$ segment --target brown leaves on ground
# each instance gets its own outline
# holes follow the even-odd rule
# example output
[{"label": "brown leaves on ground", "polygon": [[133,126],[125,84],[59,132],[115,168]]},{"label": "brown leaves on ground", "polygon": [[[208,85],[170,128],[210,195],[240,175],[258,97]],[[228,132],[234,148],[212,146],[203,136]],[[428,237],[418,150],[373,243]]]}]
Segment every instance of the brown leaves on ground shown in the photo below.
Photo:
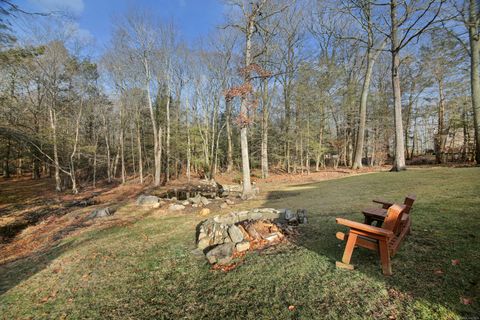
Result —
[{"label": "brown leaves on ground", "polygon": [[40,300],[40,303],[45,303],[50,300],[55,299],[58,292],[58,289],[54,289],[50,294],[44,297]]},{"label": "brown leaves on ground", "polygon": [[460,297],[460,302],[465,305],[471,305],[473,303],[473,299],[468,297],[462,297],[464,296]]},{"label": "brown leaves on ground", "polygon": [[[61,239],[70,234],[77,234],[91,226],[95,225],[100,228],[106,228],[116,225],[127,225],[133,223],[132,217],[122,217],[116,216],[103,220],[100,224],[93,220],[87,218],[88,214],[99,206],[106,206],[110,204],[135,198],[145,187],[140,185],[128,184],[118,186],[99,183],[99,188],[86,188],[80,193],[76,195],[67,192],[63,193],[55,193],[53,180],[46,178],[38,180],[25,179],[7,180],[0,179],[0,189],[2,189],[2,197],[0,201],[0,208],[2,212],[0,219],[0,228],[4,223],[9,224],[24,220],[33,213],[37,214],[42,211],[42,215],[35,221],[25,223],[15,236],[0,244],[0,265],[14,261],[51,248]],[[95,206],[79,207],[67,207],[71,202],[93,197],[95,201]]]},{"label": "brown leaves on ground", "polygon": [[452,261],[451,259],[451,264],[455,266],[460,264],[460,260],[458,259],[453,259]]},{"label": "brown leaves on ground", "polygon": [[243,261],[246,254],[246,252],[234,252],[233,256],[232,256],[235,261],[234,262],[227,265],[216,264],[212,266],[211,270],[221,271],[223,272],[227,272],[231,271],[240,265]]}]

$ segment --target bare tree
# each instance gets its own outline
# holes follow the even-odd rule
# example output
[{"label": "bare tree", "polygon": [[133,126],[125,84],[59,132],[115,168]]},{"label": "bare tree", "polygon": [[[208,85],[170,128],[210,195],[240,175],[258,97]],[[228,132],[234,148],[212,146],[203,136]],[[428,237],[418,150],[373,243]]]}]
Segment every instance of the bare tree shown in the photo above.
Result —
[{"label": "bare tree", "polygon": [[391,69],[394,111],[395,143],[395,159],[391,171],[400,171],[406,169],[405,156],[405,145],[403,128],[400,74],[400,51],[412,41],[417,38],[423,33],[436,21],[445,0],[411,1],[402,2],[399,7],[398,0],[390,0],[390,32],[385,34],[390,39],[391,45],[390,49],[392,62]]}]

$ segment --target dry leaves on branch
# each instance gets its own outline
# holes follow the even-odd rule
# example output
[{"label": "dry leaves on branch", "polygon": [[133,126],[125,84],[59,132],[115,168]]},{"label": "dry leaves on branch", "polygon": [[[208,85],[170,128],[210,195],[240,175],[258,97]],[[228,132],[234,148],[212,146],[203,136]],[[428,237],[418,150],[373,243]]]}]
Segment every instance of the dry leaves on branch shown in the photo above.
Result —
[{"label": "dry leaves on branch", "polygon": [[460,302],[465,305],[471,305],[473,302],[471,298],[467,297],[460,297]]},{"label": "dry leaves on branch", "polygon": [[239,71],[243,76],[249,76],[252,72],[256,72],[255,73],[262,78],[267,78],[272,76],[272,73],[266,70],[259,65],[254,63],[252,63],[246,67],[240,68]]}]

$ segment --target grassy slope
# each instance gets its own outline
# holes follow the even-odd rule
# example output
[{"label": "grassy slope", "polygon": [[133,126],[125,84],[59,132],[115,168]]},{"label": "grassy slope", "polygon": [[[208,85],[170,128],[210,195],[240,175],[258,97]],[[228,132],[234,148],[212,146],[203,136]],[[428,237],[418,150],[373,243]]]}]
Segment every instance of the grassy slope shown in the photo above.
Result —
[{"label": "grassy slope", "polygon": [[[302,207],[309,209],[309,224],[302,228],[302,236],[296,244],[282,246],[275,252],[250,253],[244,264],[229,273],[211,271],[205,261],[193,256],[195,228],[202,218],[182,214],[148,217],[132,224],[101,231],[93,231],[65,239],[59,246],[47,253],[0,268],[0,318],[98,318],[107,319],[202,318],[308,319],[369,318],[386,319],[391,316],[401,319],[454,319],[461,316],[471,317],[480,314],[480,234],[480,168],[450,169],[415,169],[400,173],[379,173],[270,190],[266,199],[251,202],[247,206]],[[341,258],[344,245],[333,236],[341,227],[336,225],[334,218],[338,215],[361,221],[360,209],[371,205],[370,198],[379,197],[401,200],[406,193],[416,193],[418,198],[413,215],[413,231],[393,261],[393,277],[382,277],[377,254],[363,249],[355,250],[352,262],[358,267],[355,271],[335,270],[334,261]],[[116,215],[138,214],[134,206],[125,206]],[[473,298],[473,305],[460,304],[460,297]],[[460,265],[452,265],[451,259],[460,259]],[[435,270],[443,270],[443,275],[436,274]],[[290,305],[297,307],[292,311],[287,310]]]}]

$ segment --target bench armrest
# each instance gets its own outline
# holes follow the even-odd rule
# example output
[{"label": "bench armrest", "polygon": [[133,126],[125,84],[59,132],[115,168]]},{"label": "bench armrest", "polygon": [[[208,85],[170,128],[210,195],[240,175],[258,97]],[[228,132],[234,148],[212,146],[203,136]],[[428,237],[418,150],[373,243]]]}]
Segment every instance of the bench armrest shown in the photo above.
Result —
[{"label": "bench armrest", "polygon": [[381,204],[385,207],[383,208],[387,208],[393,205],[395,203],[393,202],[388,201],[381,199],[375,199],[371,201],[375,203]]},{"label": "bench armrest", "polygon": [[337,225],[338,224],[345,225],[345,226],[358,230],[377,235],[382,236],[389,238],[393,236],[394,235],[392,231],[361,223],[341,218],[336,218]]}]

